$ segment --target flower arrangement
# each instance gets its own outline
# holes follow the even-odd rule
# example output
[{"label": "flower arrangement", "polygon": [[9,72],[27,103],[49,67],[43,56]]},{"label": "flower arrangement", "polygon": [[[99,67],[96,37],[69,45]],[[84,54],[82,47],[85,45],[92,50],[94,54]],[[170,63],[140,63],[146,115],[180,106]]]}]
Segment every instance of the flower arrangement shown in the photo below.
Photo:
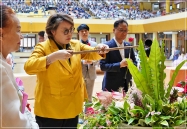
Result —
[{"label": "flower arrangement", "polygon": [[187,61],[187,60],[182,61],[177,67],[168,85],[164,85],[164,80],[166,76],[164,70],[166,67],[164,63],[166,58],[164,54],[164,44],[163,42],[160,48],[158,41],[154,40],[152,44],[149,59],[147,59],[142,40],[139,43],[139,57],[141,61],[139,70],[131,61],[127,59],[128,65],[129,70],[133,77],[136,88],[142,93],[138,96],[135,97],[139,99],[133,101],[134,107],[130,107],[130,101],[125,101],[124,104],[125,117],[123,122],[128,124],[128,125],[149,127],[158,128],[164,128],[173,127],[181,125],[186,124],[187,120],[185,119],[187,111],[187,107],[185,106],[187,102],[186,98],[182,98],[178,101],[177,89],[172,91],[173,83],[174,85],[174,80],[177,74],[180,69]]},{"label": "flower arrangement", "polygon": [[121,114],[123,112],[124,94],[123,92],[113,92],[103,91],[98,93],[97,93],[96,97],[93,97],[93,101],[94,102],[85,104],[88,108],[87,107],[86,113],[84,117],[85,121],[83,125],[83,128],[91,128],[95,127],[102,128],[108,127],[109,128],[114,128],[118,127],[119,123],[121,123],[121,119],[122,117],[118,114]]},{"label": "flower arrangement", "polygon": [[177,74],[180,69],[187,61],[187,60],[182,61],[177,67],[168,85],[164,85],[164,80],[166,76],[163,70],[167,67],[164,64],[165,60],[164,49],[164,42],[160,48],[158,43],[155,39],[152,44],[149,59],[147,58],[142,41],[139,42],[139,57],[141,61],[139,70],[131,61],[132,60],[127,59],[128,65],[129,70],[133,78],[133,86],[129,88],[129,89],[126,95],[123,94],[123,92],[114,92],[124,96],[119,99],[113,98],[113,93],[107,92],[103,92],[99,93],[90,106],[91,107],[85,117],[85,122],[83,126],[85,128],[93,128],[91,127],[100,128],[112,128],[128,126],[139,127],[152,127],[156,129],[172,128],[176,126],[185,125],[187,122],[186,118],[187,110],[187,101],[185,97],[179,99],[178,94],[178,90],[172,88],[174,83],[174,80]]}]

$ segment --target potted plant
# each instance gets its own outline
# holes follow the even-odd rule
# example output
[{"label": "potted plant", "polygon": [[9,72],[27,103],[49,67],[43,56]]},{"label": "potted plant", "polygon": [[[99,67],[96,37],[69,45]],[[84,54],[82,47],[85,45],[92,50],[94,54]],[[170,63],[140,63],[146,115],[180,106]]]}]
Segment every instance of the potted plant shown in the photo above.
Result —
[{"label": "potted plant", "polygon": [[[140,70],[127,58],[128,66],[129,70],[132,75],[135,84],[137,88],[141,93],[139,94],[134,93],[126,96],[126,100],[124,103],[124,112],[125,112],[123,117],[124,119],[123,123],[125,123],[129,125],[147,127],[152,127],[158,129],[166,128],[171,127],[171,128],[176,126],[185,125],[187,121],[186,119],[187,107],[187,102],[185,97],[178,100],[177,90],[172,90],[173,85],[175,77],[176,77],[178,72],[183,65],[187,60],[185,60],[178,65],[168,85],[164,85],[164,80],[166,76],[164,70],[166,67],[164,64],[165,60],[164,49],[164,44],[163,42],[160,48],[158,41],[154,40],[152,45],[150,54],[149,58],[147,58],[142,41],[140,41],[139,46],[139,50],[140,66]],[[132,101],[128,101],[131,99],[132,97]],[[129,106],[133,104],[133,107]]]},{"label": "potted plant", "polygon": [[[158,43],[155,39],[152,44],[149,58],[147,58],[142,41],[139,42],[139,49],[140,66],[140,70],[135,66],[130,59],[127,59],[129,72],[132,74],[134,84],[129,90],[125,96],[124,91],[120,89],[119,92],[115,92],[111,93],[106,91],[100,93],[105,95],[104,96],[99,94],[97,96],[91,104],[87,104],[87,106],[91,107],[89,112],[85,115],[85,121],[82,128],[121,128],[133,129],[138,128],[147,129],[152,128],[156,129],[173,128],[177,129],[177,126],[183,126],[178,128],[180,129],[185,128],[187,120],[186,118],[187,110],[187,101],[185,97],[181,98],[178,97],[178,91],[173,88],[174,80],[178,72],[183,65],[187,61],[185,60],[178,65],[168,85],[164,85],[164,80],[166,76],[164,70],[166,67],[164,64],[165,60],[164,49],[164,44],[163,42],[161,48]],[[123,97],[119,98],[112,97],[114,93],[118,94],[123,94]]]}]

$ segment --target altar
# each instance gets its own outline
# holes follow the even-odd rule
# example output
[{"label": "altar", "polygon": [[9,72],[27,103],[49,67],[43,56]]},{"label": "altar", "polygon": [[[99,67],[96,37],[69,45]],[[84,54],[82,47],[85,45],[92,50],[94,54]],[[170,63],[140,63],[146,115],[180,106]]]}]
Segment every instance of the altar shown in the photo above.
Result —
[{"label": "altar", "polygon": [[[176,84],[180,81],[185,81],[185,80],[187,76],[187,67],[182,67],[179,71],[174,81],[174,84],[172,85],[176,86]],[[166,75],[165,84],[168,84],[171,79],[174,72],[176,68],[177,67],[166,67],[165,71]]]}]

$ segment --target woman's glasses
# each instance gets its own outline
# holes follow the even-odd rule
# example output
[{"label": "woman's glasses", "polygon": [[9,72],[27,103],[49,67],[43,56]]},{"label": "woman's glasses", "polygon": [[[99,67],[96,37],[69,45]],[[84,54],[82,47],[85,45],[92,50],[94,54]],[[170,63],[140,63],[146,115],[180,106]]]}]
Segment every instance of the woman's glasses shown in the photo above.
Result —
[{"label": "woman's glasses", "polygon": [[72,29],[65,29],[64,31],[64,35],[68,35],[70,32],[72,34],[74,32],[75,28],[70,28]]}]

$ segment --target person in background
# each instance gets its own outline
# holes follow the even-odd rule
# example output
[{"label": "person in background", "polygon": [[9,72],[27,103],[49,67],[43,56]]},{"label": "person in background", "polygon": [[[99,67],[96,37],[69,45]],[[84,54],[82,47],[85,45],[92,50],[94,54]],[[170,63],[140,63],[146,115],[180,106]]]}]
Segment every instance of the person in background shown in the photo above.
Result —
[{"label": "person in background", "polygon": [[[82,75],[81,60],[87,60],[89,61],[94,60],[98,60],[104,58],[100,55],[108,52],[104,50],[109,46],[102,44],[98,44],[95,48],[82,43],[77,40],[72,40],[72,35],[74,31],[74,24],[73,20],[69,15],[61,13],[57,13],[50,16],[47,22],[46,27],[46,32],[48,36],[47,40],[36,45],[34,51],[26,62],[24,66],[26,73],[31,74],[36,74],[37,78],[37,82],[35,92],[35,98],[34,111],[37,123],[39,124],[40,128],[54,129],[55,128],[77,128],[78,120],[78,116],[82,111],[84,101],[87,97],[85,85]],[[79,51],[90,50],[94,50],[96,49],[102,50],[99,53],[95,52],[82,54],[73,54],[73,52]]]},{"label": "person in background", "polygon": [[180,50],[177,49],[177,46],[174,51],[173,60],[174,61],[178,59],[180,55]]},{"label": "person in background", "polygon": [[38,125],[37,124],[32,116],[31,112],[25,107],[27,106],[23,106],[23,101],[25,102],[27,101],[22,98],[23,97],[23,93],[18,89],[18,85],[16,83],[15,77],[14,77],[12,69],[8,63],[6,62],[6,58],[9,53],[13,52],[18,50],[20,46],[20,41],[23,37],[21,33],[21,29],[20,22],[16,16],[16,15],[12,10],[12,9],[5,5],[0,5],[0,57],[0,69],[1,73],[0,78],[0,94],[1,92],[0,99],[0,105],[1,103],[0,110],[0,128],[11,128],[22,129],[20,128],[38,129]]},{"label": "person in background", "polygon": [[[98,61],[94,61],[82,60],[81,62],[82,66],[82,70],[84,79],[86,86],[86,88],[88,96],[88,101],[91,102],[92,102],[92,96],[94,85],[95,80],[97,76],[96,72],[96,68],[95,66],[97,65]],[[82,25],[78,26],[77,30],[79,35],[80,41],[84,44],[94,47],[98,46],[97,45],[97,43],[88,39],[89,33],[89,27],[85,24],[80,24]]]},{"label": "person in background", "polygon": [[41,31],[39,32],[38,33],[38,41],[40,42],[44,42],[45,40],[44,36],[45,32],[46,31]]},{"label": "person in background", "polygon": [[146,39],[145,42],[145,50],[147,57],[149,57],[151,49],[152,41],[151,39]]},{"label": "person in background", "polygon": [[[133,49],[119,49],[121,50],[110,51],[106,54],[106,58],[101,60],[100,61],[100,66],[101,70],[105,72],[102,84],[102,90],[113,91],[118,91],[121,86],[126,93],[128,90],[129,85],[131,85],[131,81],[132,77],[128,69],[128,65],[126,59],[127,58],[131,59],[135,65],[137,65],[136,58],[135,60],[135,55]],[[106,43],[110,48],[117,47],[121,47],[128,46],[132,45],[129,43],[124,41],[125,37],[126,38],[128,31],[128,23],[124,19],[120,19],[114,22],[114,27],[113,32],[115,36],[114,38],[107,42]]]}]

